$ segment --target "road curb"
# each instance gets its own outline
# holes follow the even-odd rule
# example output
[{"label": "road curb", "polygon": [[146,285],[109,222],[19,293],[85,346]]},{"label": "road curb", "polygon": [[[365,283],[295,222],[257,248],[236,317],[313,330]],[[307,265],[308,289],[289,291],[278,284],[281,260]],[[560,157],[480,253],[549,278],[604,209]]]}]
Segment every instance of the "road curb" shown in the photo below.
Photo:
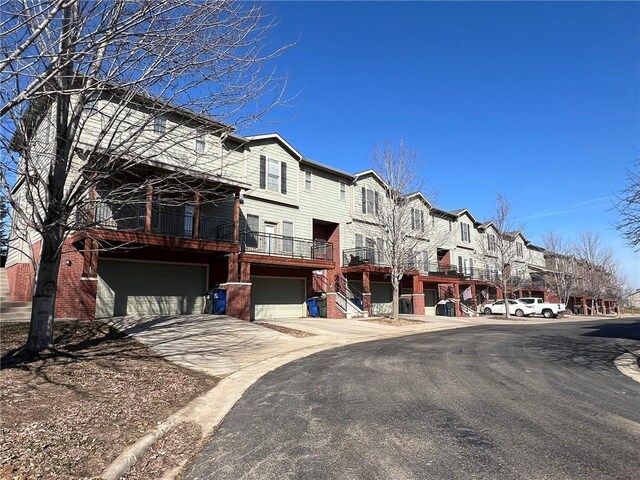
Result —
[{"label": "road curb", "polygon": [[[222,422],[247,389],[263,376],[279,367],[291,362],[319,352],[354,344],[386,339],[475,326],[474,325],[440,325],[435,328],[423,331],[408,330],[352,339],[341,339],[305,347],[282,354],[276,355],[244,367],[225,377],[212,389],[196,398],[184,407],[169,417],[128,447],[110,464],[102,472],[98,478],[105,480],[118,480],[130,470],[142,455],[180,423],[188,421],[198,424],[202,429],[202,439],[207,438]],[[163,480],[175,479],[182,469],[175,469],[167,475],[163,476]]]},{"label": "road curb", "polygon": [[638,364],[638,359],[640,356],[640,350],[635,350],[637,351],[628,352],[621,355],[617,357],[613,362],[621,373],[636,381],[640,383],[640,368]]}]

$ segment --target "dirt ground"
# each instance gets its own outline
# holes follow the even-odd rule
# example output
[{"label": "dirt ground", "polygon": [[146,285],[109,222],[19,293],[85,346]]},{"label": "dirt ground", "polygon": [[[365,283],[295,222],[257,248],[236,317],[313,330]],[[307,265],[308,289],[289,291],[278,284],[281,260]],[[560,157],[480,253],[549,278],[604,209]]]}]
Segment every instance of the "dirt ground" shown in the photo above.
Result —
[{"label": "dirt ground", "polygon": [[266,322],[254,322],[255,325],[259,325],[263,327],[267,328],[298,338],[302,338],[311,336],[315,336],[315,334],[303,331],[282,326],[273,324]]},{"label": "dirt ground", "polygon": [[[77,479],[95,477],[128,446],[157,423],[187,404],[190,400],[215,386],[219,379],[174,365],[156,356],[150,349],[99,322],[55,322],[55,351],[41,359],[26,361],[15,357],[15,350],[25,342],[29,324],[0,324],[0,350],[2,366],[0,374],[0,479]],[[200,434],[195,425],[182,424],[175,433],[168,436],[145,456],[138,467],[128,475],[127,479],[157,478],[167,469],[173,467],[195,447]]]}]

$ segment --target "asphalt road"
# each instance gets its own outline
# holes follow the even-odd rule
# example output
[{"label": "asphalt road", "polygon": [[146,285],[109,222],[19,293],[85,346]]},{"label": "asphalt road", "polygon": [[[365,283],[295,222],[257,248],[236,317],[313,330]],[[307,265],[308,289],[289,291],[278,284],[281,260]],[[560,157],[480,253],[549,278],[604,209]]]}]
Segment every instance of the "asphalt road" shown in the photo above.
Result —
[{"label": "asphalt road", "polygon": [[640,349],[640,319],[616,320],[583,323],[477,327],[361,344],[317,354],[287,365],[261,378],[242,398],[188,470],[186,479],[294,478],[315,479],[398,479],[421,478],[446,479],[621,479],[640,478],[640,384],[618,372],[612,359],[628,350]]}]

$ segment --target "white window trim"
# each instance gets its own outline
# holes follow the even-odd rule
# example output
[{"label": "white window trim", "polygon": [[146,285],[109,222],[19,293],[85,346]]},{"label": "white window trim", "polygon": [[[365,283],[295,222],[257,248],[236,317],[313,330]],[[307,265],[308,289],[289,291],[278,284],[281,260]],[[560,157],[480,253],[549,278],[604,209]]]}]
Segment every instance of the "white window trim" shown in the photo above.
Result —
[{"label": "white window trim", "polygon": [[156,134],[165,134],[167,130],[167,120],[166,116],[162,115],[155,117],[153,123],[153,132]]},{"label": "white window trim", "polygon": [[[195,139],[195,152],[198,154],[204,154],[206,149],[206,140],[205,133],[203,132],[197,132],[197,135]],[[200,150],[199,145],[203,145],[201,149]]]},{"label": "white window trim", "polygon": [[[278,193],[281,193],[282,169],[282,160],[274,159],[275,158],[266,157],[266,173],[265,171],[266,179],[265,190]],[[269,166],[272,164],[277,164],[277,174],[276,172],[277,180],[277,185],[275,189],[270,188],[269,178],[270,176]]]},{"label": "white window trim", "polygon": [[309,191],[313,191],[313,176],[311,171],[305,171],[305,180],[304,178],[305,184],[305,190]]},{"label": "white window trim", "polygon": [[346,200],[346,183],[344,182],[339,182],[339,196],[340,200]]}]

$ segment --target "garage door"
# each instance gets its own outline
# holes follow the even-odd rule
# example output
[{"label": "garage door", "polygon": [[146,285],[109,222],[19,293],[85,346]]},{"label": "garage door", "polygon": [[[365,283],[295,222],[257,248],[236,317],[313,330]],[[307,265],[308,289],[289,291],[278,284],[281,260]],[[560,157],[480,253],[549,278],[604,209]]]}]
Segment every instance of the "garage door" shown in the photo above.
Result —
[{"label": "garage door", "polygon": [[98,287],[96,305],[96,318],[126,315],[165,315],[202,313],[204,305],[203,295],[206,289],[206,267],[187,265],[106,260],[100,260],[98,268]]},{"label": "garage door", "polygon": [[305,293],[306,279],[294,278],[252,277],[252,319],[261,320],[272,318],[301,317],[306,316]]},{"label": "garage door", "polygon": [[390,282],[371,282],[371,294],[372,314],[377,315],[387,315],[392,313],[393,290]]}]

